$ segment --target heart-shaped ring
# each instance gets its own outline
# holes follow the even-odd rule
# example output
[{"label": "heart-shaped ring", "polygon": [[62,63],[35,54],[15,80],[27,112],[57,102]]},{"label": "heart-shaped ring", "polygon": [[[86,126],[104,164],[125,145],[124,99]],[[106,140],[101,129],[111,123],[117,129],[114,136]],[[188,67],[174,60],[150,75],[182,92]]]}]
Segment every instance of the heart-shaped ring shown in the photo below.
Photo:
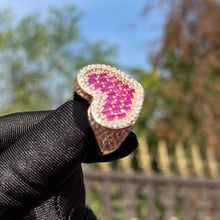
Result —
[{"label": "heart-shaped ring", "polygon": [[119,148],[121,144],[129,134],[141,111],[144,99],[144,90],[140,83],[139,83],[131,77],[123,72],[113,67],[102,64],[96,64],[94,65],[90,65],[83,68],[77,74],[74,88],[74,92],[91,103],[88,112],[88,119],[97,141],[99,148],[101,154],[108,154]]}]

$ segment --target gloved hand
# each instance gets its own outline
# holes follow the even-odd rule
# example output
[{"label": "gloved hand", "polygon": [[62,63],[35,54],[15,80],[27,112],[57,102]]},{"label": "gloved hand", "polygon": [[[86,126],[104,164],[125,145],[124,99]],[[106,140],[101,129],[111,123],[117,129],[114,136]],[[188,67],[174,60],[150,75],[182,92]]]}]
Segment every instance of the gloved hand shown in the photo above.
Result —
[{"label": "gloved hand", "polygon": [[5,220],[9,219],[18,220],[16,219],[59,220],[72,219],[76,220],[85,219],[96,219],[90,210],[85,207],[85,195],[81,163],[88,162],[110,161],[129,155],[137,146],[137,142],[136,135],[132,131],[119,149],[108,155],[98,155],[96,141],[87,119],[87,113],[88,103],[85,101],[68,101],[57,109],[50,111],[34,112],[18,113],[6,116],[0,117],[0,218]]}]

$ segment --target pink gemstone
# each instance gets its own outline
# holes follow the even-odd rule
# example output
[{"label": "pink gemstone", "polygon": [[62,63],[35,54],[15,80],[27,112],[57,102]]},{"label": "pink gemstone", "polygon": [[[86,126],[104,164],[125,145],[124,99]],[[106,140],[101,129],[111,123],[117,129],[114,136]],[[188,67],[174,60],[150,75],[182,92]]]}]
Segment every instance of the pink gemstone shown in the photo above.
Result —
[{"label": "pink gemstone", "polygon": [[114,82],[118,80],[117,79],[115,76],[111,76],[109,79],[110,82]]},{"label": "pink gemstone", "polygon": [[111,82],[107,82],[106,85],[106,87],[111,87],[112,89],[113,83]]},{"label": "pink gemstone", "polygon": [[131,111],[131,107],[127,106],[124,106],[122,109],[126,111]]},{"label": "pink gemstone", "polygon": [[101,84],[96,84],[95,87],[95,89],[99,89],[103,87],[102,86]]},{"label": "pink gemstone", "polygon": [[106,104],[110,104],[111,106],[112,102],[113,104],[112,99],[107,99],[106,102]]},{"label": "pink gemstone", "polygon": [[107,75],[107,73],[101,73],[100,76],[102,76],[106,77]]},{"label": "pink gemstone", "polygon": [[122,81],[119,80],[115,82],[115,85],[119,86],[117,85],[123,85]]},{"label": "pink gemstone", "polygon": [[105,86],[104,85],[101,89],[101,91],[105,93],[109,91],[109,90],[110,89]]},{"label": "pink gemstone", "polygon": [[91,81],[90,80],[89,85],[93,85],[96,84],[96,81]]},{"label": "pink gemstone", "polygon": [[128,94],[132,94],[136,91],[133,89],[132,89],[128,91]]},{"label": "pink gemstone", "polygon": [[107,102],[112,104],[114,101],[114,97],[108,97],[107,101],[108,100]]},{"label": "pink gemstone", "polygon": [[104,115],[109,116],[112,114],[111,111],[102,111],[103,116]]},{"label": "pink gemstone", "polygon": [[96,76],[93,76],[89,77],[89,80],[95,80],[96,78]]},{"label": "pink gemstone", "polygon": [[120,113],[121,111],[119,108],[118,109],[114,109],[113,112],[114,113]]},{"label": "pink gemstone", "polygon": [[127,100],[131,100],[133,98],[133,94],[129,94],[126,96]]},{"label": "pink gemstone", "polygon": [[113,108],[112,107],[111,103],[107,103],[103,106],[105,110],[109,109]]},{"label": "pink gemstone", "polygon": [[120,102],[116,102],[115,105],[115,107],[119,108],[117,107],[122,107],[122,103]]},{"label": "pink gemstone", "polygon": [[115,93],[109,93],[108,96],[108,98],[113,98],[115,95]]},{"label": "pink gemstone", "polygon": [[123,84],[122,83],[118,83],[116,86],[121,89],[121,88]]},{"label": "pink gemstone", "polygon": [[96,78],[94,77],[90,78],[89,78],[88,82],[90,83],[88,84],[94,84],[96,82]]},{"label": "pink gemstone", "polygon": [[127,90],[130,89],[128,85],[124,85],[123,88]]},{"label": "pink gemstone", "polygon": [[114,88],[113,86],[112,91],[119,92],[120,91],[119,88],[115,87]]},{"label": "pink gemstone", "polygon": [[[113,96],[108,96],[107,100],[108,104],[110,101],[111,103],[114,101],[115,97],[114,94]],[[108,95],[108,94],[107,93],[107,95]]]},{"label": "pink gemstone", "polygon": [[89,79],[91,77],[96,77],[98,75],[95,73],[90,74],[88,75]]},{"label": "pink gemstone", "polygon": [[116,116],[120,119],[121,119],[127,116],[125,115],[127,114],[123,113]]},{"label": "pink gemstone", "polygon": [[104,76],[100,76],[99,79],[100,82],[106,82],[106,77]]},{"label": "pink gemstone", "polygon": [[129,100],[127,100],[123,103],[126,105],[129,105],[133,103]]},{"label": "pink gemstone", "polygon": [[120,90],[116,93],[120,96],[125,96],[127,94],[122,90]]},{"label": "pink gemstone", "polygon": [[121,96],[120,96],[118,98],[117,96],[117,101],[121,101],[125,98]]},{"label": "pink gemstone", "polygon": [[115,119],[116,118],[115,115],[110,115],[112,116],[107,116],[108,121],[111,121]]},{"label": "pink gemstone", "polygon": [[112,109],[113,108],[112,104],[114,104],[112,102],[110,103],[111,102],[107,103],[103,106],[105,109]]}]

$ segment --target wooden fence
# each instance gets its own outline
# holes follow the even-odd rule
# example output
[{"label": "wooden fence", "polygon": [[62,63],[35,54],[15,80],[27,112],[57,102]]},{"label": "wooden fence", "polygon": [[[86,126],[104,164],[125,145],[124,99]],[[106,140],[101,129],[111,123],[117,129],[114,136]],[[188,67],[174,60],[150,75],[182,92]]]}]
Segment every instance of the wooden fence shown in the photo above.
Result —
[{"label": "wooden fence", "polygon": [[[177,144],[173,156],[169,156],[165,142],[160,142],[159,144],[156,158],[152,158],[148,151],[145,141],[141,140],[138,155],[138,160],[142,169],[138,172],[132,170],[131,165],[132,155],[121,160],[116,170],[112,168],[111,163],[102,163],[97,168],[84,166],[84,172],[87,195],[87,204],[91,206],[100,220],[138,220],[146,219],[151,220],[220,220],[220,182],[218,164],[214,154],[211,148],[207,149],[206,158],[202,158],[198,147],[194,144],[190,149],[191,151],[190,160],[185,157],[185,152],[182,144]],[[161,172],[157,173],[153,172],[151,166],[152,159],[157,159],[158,166]]]}]

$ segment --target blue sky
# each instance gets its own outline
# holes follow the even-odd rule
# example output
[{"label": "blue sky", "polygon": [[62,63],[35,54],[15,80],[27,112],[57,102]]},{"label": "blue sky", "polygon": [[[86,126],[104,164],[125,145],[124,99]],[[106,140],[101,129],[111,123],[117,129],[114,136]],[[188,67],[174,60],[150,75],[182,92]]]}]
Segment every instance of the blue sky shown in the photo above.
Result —
[{"label": "blue sky", "polygon": [[119,50],[118,59],[122,67],[126,67],[130,66],[137,67],[150,68],[147,58],[151,52],[157,48],[162,34],[162,27],[164,19],[164,12],[161,10],[154,10],[145,17],[141,17],[141,13],[146,0],[67,0],[58,1],[50,0],[10,0],[0,0],[0,8],[11,7],[18,18],[30,13],[37,12],[45,13],[48,7],[61,7],[62,5],[73,4],[77,6],[79,10],[83,12],[84,15],[79,24],[79,26],[84,36],[92,41],[103,40],[107,41],[109,44],[118,45]]}]

